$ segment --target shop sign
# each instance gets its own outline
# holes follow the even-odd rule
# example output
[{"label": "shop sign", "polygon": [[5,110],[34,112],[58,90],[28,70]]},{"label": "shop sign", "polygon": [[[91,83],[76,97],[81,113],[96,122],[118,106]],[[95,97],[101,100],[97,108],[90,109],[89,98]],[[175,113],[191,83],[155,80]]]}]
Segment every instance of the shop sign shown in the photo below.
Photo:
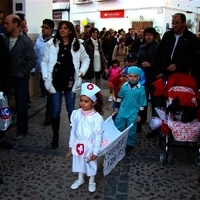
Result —
[{"label": "shop sign", "polygon": [[111,10],[107,11],[100,11],[100,17],[103,18],[124,18],[124,10]]}]

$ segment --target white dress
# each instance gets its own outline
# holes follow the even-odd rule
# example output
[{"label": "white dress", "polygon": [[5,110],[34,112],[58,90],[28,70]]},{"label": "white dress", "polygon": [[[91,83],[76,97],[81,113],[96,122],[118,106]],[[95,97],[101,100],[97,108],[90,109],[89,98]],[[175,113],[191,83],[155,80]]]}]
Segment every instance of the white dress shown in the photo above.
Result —
[{"label": "white dress", "polygon": [[71,128],[69,145],[72,149],[73,158],[72,165],[72,171],[75,172],[79,172],[84,173],[88,176],[91,176],[96,175],[97,171],[97,161],[90,161],[88,164],[87,161],[90,157],[93,154],[98,156],[99,153],[101,149],[103,134],[103,130],[104,122],[103,118],[99,113],[95,111],[89,115],[85,115],[81,112],[82,108],[75,110],[72,112],[71,119]]}]

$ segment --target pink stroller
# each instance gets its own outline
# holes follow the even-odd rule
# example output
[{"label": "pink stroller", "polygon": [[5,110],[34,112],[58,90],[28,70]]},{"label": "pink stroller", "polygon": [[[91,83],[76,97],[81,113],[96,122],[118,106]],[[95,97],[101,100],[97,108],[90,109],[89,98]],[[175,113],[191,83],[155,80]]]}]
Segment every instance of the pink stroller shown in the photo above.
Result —
[{"label": "pink stroller", "polygon": [[197,86],[195,81],[193,77],[189,75],[182,73],[177,73],[170,76],[167,81],[165,86],[163,95],[165,96],[166,100],[166,107],[160,111],[157,107],[157,112],[159,116],[162,115],[161,135],[158,138],[158,144],[161,144],[161,141],[164,137],[165,146],[164,150],[160,154],[160,162],[163,164],[172,163],[174,158],[172,152],[169,147],[170,145],[170,141],[169,139],[172,135],[175,142],[185,142],[186,144],[190,143],[194,143],[193,145],[198,147],[199,155],[196,159],[196,163],[200,166],[200,153],[199,144],[200,126],[200,122],[197,120],[198,116],[198,102],[200,98]]}]

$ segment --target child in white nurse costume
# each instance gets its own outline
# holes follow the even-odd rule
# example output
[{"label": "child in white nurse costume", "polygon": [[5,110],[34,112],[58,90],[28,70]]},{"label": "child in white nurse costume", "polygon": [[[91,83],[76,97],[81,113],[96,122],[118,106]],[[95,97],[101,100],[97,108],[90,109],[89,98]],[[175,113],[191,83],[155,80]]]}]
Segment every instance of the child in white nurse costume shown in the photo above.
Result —
[{"label": "child in white nurse costume", "polygon": [[100,88],[95,85],[96,84],[86,82],[82,84],[81,88],[80,103],[80,108],[73,111],[70,119],[71,123],[71,128],[69,144],[69,152],[73,155],[72,168],[72,172],[78,172],[78,179],[71,185],[71,189],[78,189],[84,182],[84,174],[90,177],[89,180],[88,190],[93,193],[96,189],[95,176],[97,172],[97,161],[96,159],[100,151],[102,143],[104,121],[102,115],[102,111],[103,101],[102,97],[100,93]]}]

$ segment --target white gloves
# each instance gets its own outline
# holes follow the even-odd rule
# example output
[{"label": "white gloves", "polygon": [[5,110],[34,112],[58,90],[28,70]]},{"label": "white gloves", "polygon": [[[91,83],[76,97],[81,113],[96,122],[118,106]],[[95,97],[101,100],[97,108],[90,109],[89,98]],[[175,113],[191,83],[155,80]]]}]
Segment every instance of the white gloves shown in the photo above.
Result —
[{"label": "white gloves", "polygon": [[44,83],[44,85],[47,91],[51,94],[57,93],[56,92],[56,91],[52,84],[52,82],[46,79]]},{"label": "white gloves", "polygon": [[51,83],[50,81],[46,79],[44,83],[44,85],[47,91],[49,90]]}]

